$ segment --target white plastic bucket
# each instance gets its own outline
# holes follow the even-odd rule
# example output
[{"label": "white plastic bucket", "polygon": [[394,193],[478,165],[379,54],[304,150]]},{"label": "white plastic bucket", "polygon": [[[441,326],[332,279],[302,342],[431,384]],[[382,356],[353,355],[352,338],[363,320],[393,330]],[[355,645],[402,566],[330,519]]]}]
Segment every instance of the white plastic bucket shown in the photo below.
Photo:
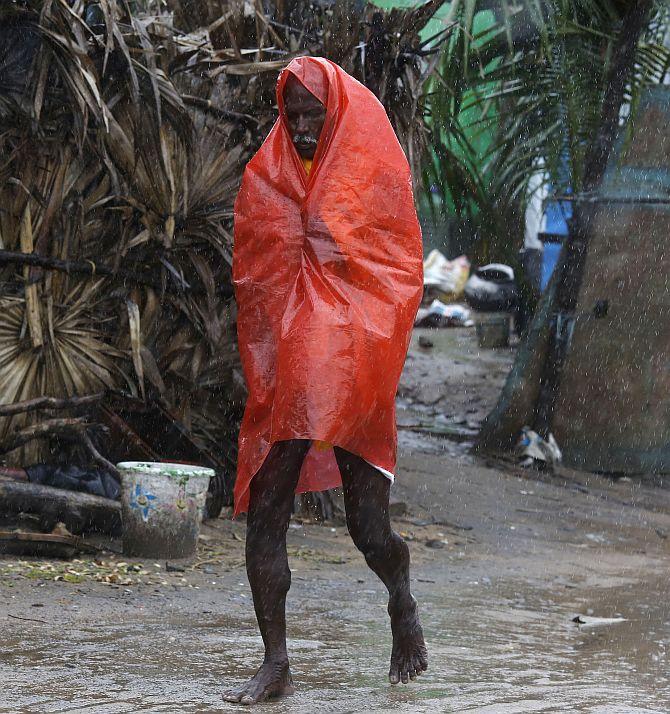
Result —
[{"label": "white plastic bucket", "polygon": [[126,556],[170,559],[190,557],[195,554],[209,482],[214,473],[212,469],[187,464],[154,462],[123,462],[116,465],[122,477],[121,497],[123,532],[123,551]]}]

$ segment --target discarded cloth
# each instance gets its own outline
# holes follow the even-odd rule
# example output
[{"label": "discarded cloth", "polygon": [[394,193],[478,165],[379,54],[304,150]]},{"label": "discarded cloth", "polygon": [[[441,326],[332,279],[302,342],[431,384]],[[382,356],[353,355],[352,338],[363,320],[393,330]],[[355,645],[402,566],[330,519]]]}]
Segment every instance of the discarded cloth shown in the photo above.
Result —
[{"label": "discarded cloth", "polygon": [[[235,514],[248,508],[250,481],[260,468],[274,442],[289,439],[307,439],[341,447],[392,474],[396,459],[395,393],[409,343],[412,325],[422,292],[422,252],[421,235],[414,204],[409,166],[382,106],[372,93],[331,61],[305,56],[292,61],[279,77],[276,94],[280,116],[260,149],[248,164],[235,205],[235,236],[233,273],[238,309],[239,348],[249,393],[239,439],[238,473],[235,488]],[[326,105],[326,116],[309,177],[290,138],[283,105],[283,88],[290,73]],[[302,467],[297,492],[322,490],[342,484],[332,447],[321,451],[311,448]]]},{"label": "discarded cloth", "polygon": [[86,469],[73,465],[43,464],[35,464],[25,467],[29,482],[62,489],[86,493],[116,500],[120,499],[120,488],[116,479],[108,472],[102,469]]},{"label": "discarded cloth", "polygon": [[470,311],[467,307],[456,303],[446,304],[439,300],[435,300],[427,307],[423,308],[419,308],[415,321],[415,326],[420,327],[436,327],[440,328],[449,327],[470,327],[474,325]]},{"label": "discarded cloth", "polygon": [[523,426],[517,446],[521,461],[521,466],[530,466],[538,462],[543,462],[550,465],[556,465],[562,460],[562,453],[553,435],[549,434],[546,441],[538,434],[527,426]]}]

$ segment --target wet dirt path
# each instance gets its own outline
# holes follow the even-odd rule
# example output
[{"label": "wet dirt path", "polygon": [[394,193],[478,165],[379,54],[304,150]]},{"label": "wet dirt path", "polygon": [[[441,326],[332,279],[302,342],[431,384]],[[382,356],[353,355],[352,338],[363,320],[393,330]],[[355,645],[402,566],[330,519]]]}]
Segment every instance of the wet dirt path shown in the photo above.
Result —
[{"label": "wet dirt path", "polygon": [[[289,597],[289,646],[298,694],[260,709],[279,714],[387,712],[587,712],[593,714],[633,714],[670,712],[670,589],[667,576],[670,559],[670,490],[650,484],[573,473],[563,470],[554,476],[522,471],[510,465],[480,462],[467,455],[467,444],[409,429],[400,431],[401,456],[394,496],[402,502],[394,526],[408,538],[413,558],[413,589],[420,603],[431,659],[430,670],[412,685],[392,687],[386,683],[390,642],[384,592],[351,545],[343,526],[291,525],[288,542],[294,584]],[[196,569],[167,573],[163,563],[142,563],[157,576],[129,583],[55,582],[52,573],[0,558],[0,713],[67,712],[105,713],[144,712],[224,712],[245,710],[222,702],[221,691],[251,676],[262,655],[243,564],[244,524],[221,520],[203,528],[206,557]],[[421,380],[409,373],[400,418],[410,425],[446,413],[439,405],[412,404],[413,385],[435,373],[444,397],[460,384],[477,391],[477,370],[468,362],[445,389],[448,370],[435,368],[425,354],[409,362],[422,369]],[[576,614],[626,618],[626,622],[600,627],[580,627],[571,621]],[[477,419],[495,389],[484,395],[467,419]],[[466,400],[452,409],[456,426],[467,407]],[[486,389],[502,380],[499,372],[486,379]]]},{"label": "wet dirt path", "polygon": [[[646,583],[644,591],[630,585],[601,589],[536,588],[527,582],[486,577],[464,581],[457,572],[454,583],[416,583],[415,590],[420,599],[431,652],[431,670],[412,685],[391,687],[383,682],[389,646],[382,590],[361,571],[362,584],[349,572],[336,577],[296,580],[291,595],[290,647],[298,695],[267,706],[274,712],[505,712],[666,712],[670,707],[670,682],[666,652],[670,645],[670,621],[666,585],[661,579]],[[257,663],[261,647],[246,597],[211,612],[201,599],[156,609],[129,596],[123,606],[100,602],[101,617],[88,610],[50,625],[25,622],[3,641],[0,659],[3,712],[206,712],[239,710],[220,701],[222,685],[245,679]],[[591,609],[606,615],[622,614],[629,622],[602,628],[580,628],[570,621],[574,614]]]},{"label": "wet dirt path", "polygon": [[[395,524],[411,541],[413,589],[420,602],[431,658],[431,670],[411,685],[392,687],[385,682],[390,643],[383,590],[351,546],[344,528],[292,524],[289,535],[293,584],[289,599],[289,643],[298,695],[264,708],[279,714],[323,712],[550,712],[633,713],[670,711],[670,680],[667,652],[670,647],[670,608],[667,579],[669,516],[660,490],[593,479],[571,482],[540,480],[481,466],[464,456],[446,461],[425,451],[403,456],[405,479],[398,493],[432,505],[431,512],[416,504]],[[206,571],[162,573],[169,585],[110,586],[16,579],[0,588],[2,612],[33,620],[2,619],[3,636],[0,648],[0,712],[206,712],[238,710],[219,699],[223,687],[241,682],[254,671],[262,651],[241,560],[243,525],[223,521],[205,528],[206,538],[223,548],[222,565],[206,566]],[[571,619],[577,614],[627,618],[620,624],[591,628],[577,626]]]}]

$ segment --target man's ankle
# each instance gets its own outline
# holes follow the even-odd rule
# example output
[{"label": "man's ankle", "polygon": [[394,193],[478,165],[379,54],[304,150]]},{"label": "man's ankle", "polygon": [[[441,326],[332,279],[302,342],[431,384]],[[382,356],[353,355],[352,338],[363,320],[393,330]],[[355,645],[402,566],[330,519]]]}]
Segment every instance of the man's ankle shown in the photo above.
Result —
[{"label": "man's ankle", "polygon": [[266,653],[264,657],[263,664],[267,664],[271,665],[275,667],[288,667],[289,663],[288,657],[287,653]]}]

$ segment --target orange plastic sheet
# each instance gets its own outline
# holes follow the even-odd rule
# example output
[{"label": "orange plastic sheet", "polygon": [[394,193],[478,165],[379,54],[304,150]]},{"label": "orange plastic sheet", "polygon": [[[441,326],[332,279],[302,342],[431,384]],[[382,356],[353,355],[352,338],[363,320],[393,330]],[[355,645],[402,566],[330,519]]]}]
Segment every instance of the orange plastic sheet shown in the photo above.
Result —
[{"label": "orange plastic sheet", "polygon": [[[235,489],[235,514],[248,509],[250,481],[261,467],[274,441],[306,439],[337,445],[392,473],[396,459],[395,395],[422,289],[422,242],[413,199],[409,166],[382,105],[372,93],[338,66],[322,58],[303,57],[293,60],[278,78],[277,91],[279,118],[258,152],[248,164],[235,205],[234,281],[238,308],[239,347],[249,394],[239,440],[238,474]],[[327,106],[326,116],[309,177],[292,142],[284,112],[283,88],[290,73]],[[332,449],[311,448],[303,465],[296,492],[323,490],[342,484]]]}]

